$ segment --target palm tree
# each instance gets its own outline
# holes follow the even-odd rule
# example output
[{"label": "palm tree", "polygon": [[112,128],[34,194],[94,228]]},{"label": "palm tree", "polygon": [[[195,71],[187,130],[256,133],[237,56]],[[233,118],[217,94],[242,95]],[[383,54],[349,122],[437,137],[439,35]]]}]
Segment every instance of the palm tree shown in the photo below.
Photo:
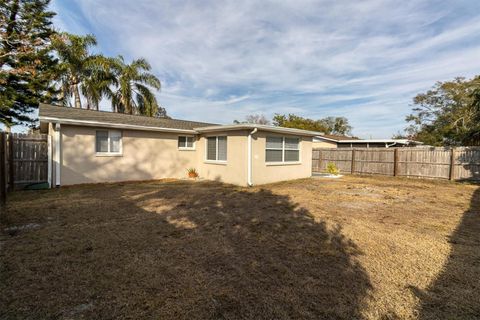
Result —
[{"label": "palm tree", "polygon": [[82,108],[81,96],[80,91],[87,99],[87,108],[98,108],[98,104],[102,97],[107,94],[109,85],[108,81],[112,82],[112,79],[108,75],[109,60],[101,55],[94,55],[90,54],[89,49],[97,44],[96,39],[93,35],[80,36],[66,33],[62,33],[53,39],[53,47],[58,55],[59,61],[58,69],[60,82],[61,99],[64,105],[70,105],[70,99],[73,95],[75,108]]},{"label": "palm tree", "polygon": [[111,67],[112,59],[99,56],[95,59],[91,59],[86,65],[86,71],[85,69],[86,76],[81,84],[81,91],[86,100],[87,109],[92,109],[99,110],[99,104],[103,97],[111,97],[113,93],[112,92],[111,87],[118,84],[113,74],[110,69]]},{"label": "palm tree", "polygon": [[111,70],[114,76],[116,83],[114,91],[111,95],[112,110],[115,112],[121,112],[131,114],[135,113],[150,116],[156,116],[159,106],[155,96],[151,89],[159,90],[161,86],[160,80],[150,72],[151,68],[150,64],[143,58],[133,60],[129,65],[121,55],[116,58],[112,59]]}]

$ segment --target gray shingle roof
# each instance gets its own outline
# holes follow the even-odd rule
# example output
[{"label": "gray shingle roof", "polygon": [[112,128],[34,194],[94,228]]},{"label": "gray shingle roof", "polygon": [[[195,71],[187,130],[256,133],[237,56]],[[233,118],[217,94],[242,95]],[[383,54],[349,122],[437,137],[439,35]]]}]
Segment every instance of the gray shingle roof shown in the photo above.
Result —
[{"label": "gray shingle roof", "polygon": [[104,111],[99,111],[66,107],[44,104],[40,104],[39,111],[39,117],[46,117],[62,119],[68,119],[84,121],[92,121],[113,124],[119,124],[164,128],[173,129],[192,130],[197,127],[203,127],[216,125],[216,124],[165,118],[156,118],[144,116],[123,114]]}]

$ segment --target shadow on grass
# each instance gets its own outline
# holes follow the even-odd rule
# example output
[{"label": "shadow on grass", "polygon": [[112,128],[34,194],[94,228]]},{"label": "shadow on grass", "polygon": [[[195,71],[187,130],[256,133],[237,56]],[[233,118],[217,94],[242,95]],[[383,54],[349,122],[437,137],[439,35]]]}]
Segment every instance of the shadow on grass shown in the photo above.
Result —
[{"label": "shadow on grass", "polygon": [[441,273],[433,283],[426,291],[422,291],[416,288],[412,288],[415,293],[421,300],[421,304],[419,314],[419,319],[480,319],[480,188],[473,193],[469,210],[465,212],[459,225],[450,237],[451,251],[447,261]]},{"label": "shadow on grass", "polygon": [[[34,214],[45,223],[39,228],[13,236],[6,245],[3,258],[7,259],[2,268],[4,284],[0,307],[4,317],[56,318],[60,317],[108,319],[115,318],[223,319],[361,319],[361,311],[371,289],[370,278],[354,258],[361,253],[353,242],[343,236],[340,227],[329,227],[320,221],[315,221],[308,211],[291,202],[288,196],[274,194],[267,190],[248,190],[213,182],[192,183],[173,182],[98,186],[80,189],[64,189],[65,197],[46,208],[41,204]],[[24,206],[18,210],[35,210],[34,206]]]}]

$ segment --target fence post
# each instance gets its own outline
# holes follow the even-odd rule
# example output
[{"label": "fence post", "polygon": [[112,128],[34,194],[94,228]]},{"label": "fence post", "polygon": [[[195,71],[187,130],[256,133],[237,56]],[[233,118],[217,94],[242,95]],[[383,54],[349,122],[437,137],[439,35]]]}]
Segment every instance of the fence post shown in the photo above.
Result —
[{"label": "fence post", "polygon": [[6,133],[2,132],[0,134],[0,205],[1,211],[5,211],[4,210],[6,203],[6,148]]},{"label": "fence post", "polygon": [[354,174],[355,172],[355,149],[352,149],[352,153],[351,166],[351,174]]},{"label": "fence post", "polygon": [[13,133],[9,133],[8,136],[8,162],[9,178],[8,180],[9,190],[12,191],[14,190],[14,140]]},{"label": "fence post", "polygon": [[393,176],[397,176],[398,174],[398,148],[395,148],[394,151],[394,163],[393,170],[394,168]]},{"label": "fence post", "polygon": [[454,180],[455,172],[455,148],[452,147],[451,149],[450,156],[450,161],[449,176],[449,180]]}]

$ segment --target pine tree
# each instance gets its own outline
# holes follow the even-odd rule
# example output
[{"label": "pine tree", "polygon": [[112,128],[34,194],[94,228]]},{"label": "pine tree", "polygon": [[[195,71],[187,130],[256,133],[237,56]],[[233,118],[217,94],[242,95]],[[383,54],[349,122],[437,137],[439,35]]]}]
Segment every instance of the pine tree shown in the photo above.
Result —
[{"label": "pine tree", "polygon": [[51,102],[55,95],[53,84],[56,71],[56,61],[51,53],[51,37],[55,32],[53,28],[52,19],[55,13],[46,11],[50,0],[0,0],[0,122],[9,127],[18,124],[31,125],[35,120],[31,115],[40,102]]}]

